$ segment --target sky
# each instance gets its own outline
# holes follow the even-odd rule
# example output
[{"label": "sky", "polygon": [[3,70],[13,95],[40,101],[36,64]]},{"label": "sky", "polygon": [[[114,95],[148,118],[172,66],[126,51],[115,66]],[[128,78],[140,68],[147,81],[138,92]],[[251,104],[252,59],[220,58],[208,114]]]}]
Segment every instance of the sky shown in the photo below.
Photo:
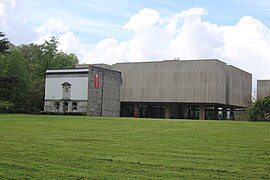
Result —
[{"label": "sky", "polygon": [[180,60],[201,59],[218,59],[244,70],[252,74],[254,84],[259,79],[270,79],[270,0],[264,0],[170,0],[134,0],[130,1],[124,0],[61,0],[0,0],[0,32],[4,32],[11,42],[16,45],[35,43],[39,45],[52,36],[56,36],[59,41],[59,50],[69,53],[75,53],[79,59],[80,63],[100,63],[113,64],[117,62],[148,61],[180,58]]}]

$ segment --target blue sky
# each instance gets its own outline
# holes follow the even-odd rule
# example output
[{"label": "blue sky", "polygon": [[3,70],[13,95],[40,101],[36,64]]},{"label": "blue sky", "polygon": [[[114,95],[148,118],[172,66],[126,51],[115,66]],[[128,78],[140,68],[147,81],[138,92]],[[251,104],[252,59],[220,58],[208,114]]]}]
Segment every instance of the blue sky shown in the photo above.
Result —
[{"label": "blue sky", "polygon": [[[224,1],[210,0],[176,0],[172,1],[168,0],[139,0],[135,1],[117,0],[104,0],[100,1],[96,0],[90,0],[83,2],[73,0],[71,1],[60,0],[56,1],[46,1],[46,5],[44,5],[44,1],[33,1],[33,11],[37,13],[35,17],[42,17],[37,19],[37,23],[41,20],[45,21],[53,15],[60,18],[66,19],[67,23],[69,18],[74,21],[77,19],[83,19],[92,22],[92,27],[99,29],[96,33],[87,28],[85,35],[87,36],[89,32],[94,36],[89,39],[97,40],[101,35],[101,38],[112,35],[121,38],[122,36],[117,32],[122,30],[121,27],[128,21],[130,17],[141,9],[146,8],[150,8],[158,10],[163,16],[168,16],[177,12],[180,12],[187,9],[195,7],[201,7],[207,9],[209,15],[202,17],[206,20],[221,25],[226,25],[235,24],[243,15],[249,15],[257,18],[269,26],[270,12],[270,3],[267,1],[261,1],[239,0],[228,0]],[[80,33],[84,33],[85,31],[79,27],[72,27]],[[107,27],[112,29],[102,29]],[[253,5],[255,1],[257,5]],[[83,27],[87,25],[84,23]],[[35,11],[34,9],[38,7]]]},{"label": "blue sky", "polygon": [[[14,23],[12,28],[15,28],[17,22],[30,31],[47,21],[49,19],[53,17],[60,19],[71,28],[73,32],[79,36],[83,42],[87,42],[91,44],[95,44],[100,40],[112,36],[118,39],[123,40],[133,35],[132,33],[127,31],[123,31],[122,26],[128,21],[130,17],[141,9],[146,8],[150,8],[158,10],[165,17],[184,10],[195,7],[207,8],[208,14],[203,17],[204,20],[220,25],[231,25],[237,23],[242,16],[249,15],[260,20],[270,28],[270,2],[267,0],[260,0],[256,1],[252,0],[228,0],[224,1],[210,0],[139,0],[132,1],[120,0],[89,0],[85,1],[67,0],[45,0],[17,0],[16,3],[17,8],[14,8],[14,11],[10,10],[9,17],[15,12],[15,17],[8,19]],[[6,32],[15,43],[28,43],[27,37],[23,37],[19,38],[13,34]],[[0,0],[3,4],[7,4],[12,0]],[[23,25],[21,21],[25,21]]]},{"label": "blue sky", "polygon": [[137,61],[170,59],[178,57],[183,59],[218,58],[225,62],[246,70],[254,75],[254,80],[270,78],[270,52],[270,4],[269,0],[191,0],[135,0],[131,1],[123,0],[89,0],[85,1],[73,0],[0,0],[0,28],[14,44],[42,43],[51,36],[57,36],[60,42],[60,50],[75,53],[79,58],[81,63],[106,63],[110,64],[122,61]]}]

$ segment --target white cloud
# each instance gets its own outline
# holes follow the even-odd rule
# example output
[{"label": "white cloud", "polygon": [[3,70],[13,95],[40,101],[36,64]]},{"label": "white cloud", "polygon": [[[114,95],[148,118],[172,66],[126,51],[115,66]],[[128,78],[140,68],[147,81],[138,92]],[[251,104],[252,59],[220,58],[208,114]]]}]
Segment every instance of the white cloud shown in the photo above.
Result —
[{"label": "white cloud", "polygon": [[1,3],[0,4],[0,17],[3,18],[1,17],[5,16],[5,5]]},{"label": "white cloud", "polygon": [[51,18],[43,24],[38,27],[37,27],[35,31],[39,34],[38,38],[34,41],[34,43],[39,44],[45,43],[43,42],[46,41],[50,40],[52,36],[54,36],[59,39],[58,40],[59,44],[57,49],[67,53],[72,53],[76,54],[80,58],[82,57],[82,53],[80,49],[79,50],[80,43],[79,38],[75,36],[73,32],[69,30],[68,26],[64,24],[61,20],[55,18]]},{"label": "white cloud", "polygon": [[231,63],[236,65],[239,67],[243,67],[255,75],[255,78],[270,78],[269,68],[270,66],[270,53],[269,55],[270,47],[270,30],[263,24],[258,20],[250,16],[243,16],[236,25],[233,26],[221,27],[224,37],[224,44],[223,48],[224,50],[224,54],[230,59]]},{"label": "white cloud", "polygon": [[[83,57],[82,62],[87,63],[105,63],[110,64],[123,60],[123,58],[127,56],[126,54],[127,42],[124,41],[120,42],[114,38],[108,38],[103,40],[98,43],[93,51],[89,52],[81,52],[83,53]],[[106,51],[103,50],[106,49]]]},{"label": "white cloud", "polygon": [[140,10],[138,14],[133,15],[130,19],[128,23],[126,23],[123,27],[124,29],[138,31],[145,28],[153,26],[160,20],[160,15],[158,11],[153,9],[146,8],[141,10]]},{"label": "white cloud", "polygon": [[[1,31],[2,31],[6,30],[7,26],[7,21],[13,18],[15,14],[16,0],[2,0],[0,3],[0,25]],[[12,14],[12,18],[10,15]]]},{"label": "white cloud", "polygon": [[201,17],[208,14],[204,8],[192,8],[175,14],[171,17],[161,17],[158,11],[151,9],[144,9],[139,11],[138,14],[133,15],[123,28],[134,32],[134,36],[128,40],[120,41],[114,38],[110,38],[100,41],[92,51],[88,52],[84,52],[83,62],[94,63],[100,63],[100,62],[112,64],[121,61],[135,61],[152,60],[173,59],[177,57],[181,59],[217,58],[247,71],[253,74],[255,78],[270,78],[269,68],[270,66],[270,29],[258,20],[250,16],[243,16],[236,25],[221,26],[205,21]]},{"label": "white cloud", "polygon": [[11,4],[12,8],[15,8],[16,4],[16,0],[11,0]]},{"label": "white cloud", "polygon": [[53,35],[50,33],[46,33],[48,34],[40,35],[39,36],[35,41],[34,39],[33,43],[38,44],[42,44],[46,41],[49,41]]},{"label": "white cloud", "polygon": [[78,58],[82,58],[83,54],[82,55],[82,50],[79,49],[80,43],[79,38],[75,36],[73,32],[69,30],[68,26],[64,24],[61,20],[55,18],[51,18],[43,24],[41,25],[37,28],[34,30],[39,34],[38,38],[32,43],[38,44],[42,44],[46,41],[50,40],[52,36],[56,37],[58,40],[58,50],[68,53],[72,53],[77,54]]},{"label": "white cloud", "polygon": [[5,5],[2,3],[0,3],[0,27],[4,27],[6,23],[6,17],[5,19],[6,13]]},{"label": "white cloud", "polygon": [[198,58],[214,58],[218,55],[220,50],[219,48],[223,46],[223,39],[221,31],[217,25],[202,21],[201,16],[202,15],[206,14],[205,10],[200,8],[192,8],[194,9],[187,10],[179,14],[178,18],[183,19],[183,23],[180,27],[176,27],[174,30],[177,34],[170,40],[168,44],[169,49],[168,50],[168,56],[171,58],[175,57],[179,57],[183,59]]},{"label": "white cloud", "polygon": [[68,26],[67,26],[59,19],[54,18],[50,18],[47,22],[41,25],[35,29],[35,31],[41,34],[44,34],[52,32],[65,32],[69,29]]},{"label": "white cloud", "polygon": [[29,8],[25,7],[29,1],[30,0],[19,0],[21,1],[13,0],[0,0],[0,31],[1,31],[5,33],[7,38],[14,44],[23,44],[32,42],[38,35],[37,33],[33,31],[32,25],[28,25],[30,21],[27,22],[30,12]]},{"label": "white cloud", "polygon": [[190,18],[188,19],[192,18],[196,20],[197,18],[199,21],[200,17],[200,16],[208,14],[206,9],[197,7],[196,7],[186,10],[183,11],[177,14],[179,15],[177,16],[181,17]]},{"label": "white cloud", "polygon": [[74,52],[78,51],[78,48],[80,44],[79,39],[72,33],[74,32],[68,31],[66,32],[60,36],[59,41],[59,46],[58,48],[63,51],[66,52],[71,52],[76,53]]}]

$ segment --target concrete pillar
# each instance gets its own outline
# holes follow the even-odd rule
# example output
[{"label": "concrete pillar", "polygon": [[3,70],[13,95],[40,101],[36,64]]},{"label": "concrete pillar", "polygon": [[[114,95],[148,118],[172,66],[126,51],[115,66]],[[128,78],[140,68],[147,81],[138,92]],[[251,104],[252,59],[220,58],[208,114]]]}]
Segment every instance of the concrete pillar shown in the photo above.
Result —
[{"label": "concrete pillar", "polygon": [[68,103],[68,112],[72,112],[72,102],[70,100]]},{"label": "concrete pillar", "polygon": [[227,108],[223,108],[223,120],[227,120]]},{"label": "concrete pillar", "polygon": [[167,105],[165,107],[165,119],[170,119],[171,117],[171,107]]},{"label": "concrete pillar", "polygon": [[200,106],[199,115],[199,119],[201,120],[205,120],[205,106]]},{"label": "concrete pillar", "polygon": [[139,117],[139,104],[134,104],[134,117]]},{"label": "concrete pillar", "polygon": [[218,117],[218,107],[214,107],[214,111],[213,115],[214,115],[213,119],[216,120],[220,119]]},{"label": "concrete pillar", "polygon": [[60,101],[59,112],[63,112],[63,101]]},{"label": "concrete pillar", "polygon": [[235,113],[234,108],[230,108],[230,118],[231,120],[235,120]]}]

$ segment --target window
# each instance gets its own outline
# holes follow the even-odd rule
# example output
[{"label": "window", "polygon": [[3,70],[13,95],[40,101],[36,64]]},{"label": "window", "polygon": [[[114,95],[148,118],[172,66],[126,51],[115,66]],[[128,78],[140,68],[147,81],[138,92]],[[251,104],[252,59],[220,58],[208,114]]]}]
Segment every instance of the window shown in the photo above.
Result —
[{"label": "window", "polygon": [[63,110],[64,114],[66,112],[68,112],[68,102],[63,102]]},{"label": "window", "polygon": [[66,82],[62,84],[62,98],[66,100],[70,99],[70,94],[71,84],[67,82]]},{"label": "window", "polygon": [[72,102],[72,111],[75,112],[77,111],[77,102]]},{"label": "window", "polygon": [[59,111],[60,105],[60,103],[59,102],[55,102],[54,107],[55,107],[55,111]]}]

